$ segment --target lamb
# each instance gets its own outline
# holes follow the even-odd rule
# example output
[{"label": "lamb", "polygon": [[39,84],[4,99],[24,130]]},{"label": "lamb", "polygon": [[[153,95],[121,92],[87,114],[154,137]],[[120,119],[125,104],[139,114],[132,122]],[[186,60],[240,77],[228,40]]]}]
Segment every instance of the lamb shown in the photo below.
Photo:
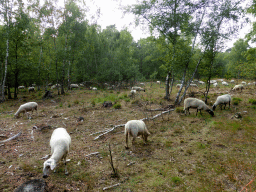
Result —
[{"label": "lamb", "polygon": [[70,88],[72,91],[72,88],[79,88],[78,84],[70,84]]},{"label": "lamb", "polygon": [[26,113],[28,111],[32,111],[32,114],[35,109],[37,111],[38,104],[35,102],[29,102],[27,103],[26,103],[20,106],[16,113],[13,115],[17,118],[21,112],[22,114],[23,112],[23,117],[25,112]]},{"label": "lamb", "polygon": [[145,93],[145,89],[140,87],[135,87],[137,86],[133,87],[132,86],[132,90],[140,91],[144,91]]},{"label": "lamb", "polygon": [[36,91],[34,90],[36,89],[32,86],[33,87],[28,87],[29,94],[31,92],[32,92]]},{"label": "lamb", "polygon": [[228,105],[229,103],[229,110],[230,108],[231,96],[229,94],[225,94],[225,95],[218,96],[216,102],[214,103],[212,107],[213,111],[216,109],[217,105],[220,105],[221,111],[222,109],[222,105],[225,105],[224,108],[225,109],[227,103]]},{"label": "lamb", "polygon": [[135,145],[134,147],[136,137],[140,135],[141,135],[144,141],[147,142],[147,138],[150,134],[145,124],[142,120],[129,120],[125,125],[126,144],[125,148],[128,149],[128,135],[130,135],[130,137],[133,137],[132,144],[134,151],[135,149]]},{"label": "lamb", "polygon": [[44,162],[43,173],[43,178],[47,178],[49,174],[50,169],[53,170],[56,168],[58,162],[59,162],[62,158],[65,165],[65,174],[67,175],[68,173],[66,165],[66,157],[69,151],[69,150],[71,143],[71,138],[65,128],[58,128],[53,131],[50,141],[51,153],[51,157],[47,160]]},{"label": "lamb", "polygon": [[236,91],[240,89],[242,93],[242,89],[244,89],[243,85],[239,84],[240,85],[235,85],[233,89],[231,90]]},{"label": "lamb", "polygon": [[184,100],[184,106],[185,116],[186,114],[187,109],[190,115],[189,108],[196,108],[197,110],[196,115],[197,117],[198,110],[200,110],[200,114],[202,109],[206,111],[211,115],[214,116],[214,112],[201,100],[194,98],[188,98]]}]

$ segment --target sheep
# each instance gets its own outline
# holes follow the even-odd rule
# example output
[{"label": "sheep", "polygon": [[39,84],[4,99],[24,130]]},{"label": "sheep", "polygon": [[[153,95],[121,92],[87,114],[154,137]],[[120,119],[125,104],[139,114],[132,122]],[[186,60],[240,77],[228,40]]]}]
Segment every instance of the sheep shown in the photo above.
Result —
[{"label": "sheep", "polygon": [[160,81],[156,81],[157,84],[161,84],[161,82]]},{"label": "sheep", "polygon": [[32,86],[33,87],[28,87],[29,94],[31,92],[32,92],[36,91],[34,90],[36,89]]},{"label": "sheep", "polygon": [[176,88],[180,88],[182,84],[178,84],[177,83]]},{"label": "sheep", "polygon": [[213,87],[217,87],[218,85],[218,83],[214,83],[213,86]]},{"label": "sheep", "polygon": [[144,91],[145,93],[145,89],[140,87],[135,87],[137,86],[133,87],[132,86],[132,90],[140,91]]},{"label": "sheep", "polygon": [[29,102],[27,103],[26,103],[20,106],[16,113],[13,115],[17,118],[21,112],[22,114],[23,112],[23,117],[25,112],[26,113],[28,111],[32,111],[32,114],[35,109],[37,111],[38,104],[35,102]]},{"label": "sheep", "polygon": [[202,81],[198,81],[198,83],[203,85],[204,84],[206,83]]},{"label": "sheep", "polygon": [[223,80],[222,85],[228,86],[230,85],[226,82],[224,81]]},{"label": "sheep", "polygon": [[126,144],[125,148],[128,149],[128,135],[130,135],[130,137],[133,137],[132,144],[134,151],[135,149],[135,145],[134,147],[136,137],[140,135],[141,135],[144,141],[147,142],[147,138],[150,134],[145,124],[142,120],[129,120],[125,125],[125,132],[126,140]]},{"label": "sheep", "polygon": [[97,91],[97,88],[96,87],[92,87],[92,90]]},{"label": "sheep", "polygon": [[234,91],[241,90],[242,93],[242,89],[244,89],[243,85],[239,84],[240,85],[235,85],[233,89],[232,90]]},{"label": "sheep", "polygon": [[246,82],[244,81],[242,81],[241,84],[246,85]]},{"label": "sheep", "polygon": [[131,90],[130,93],[130,97],[135,98],[136,92],[136,90]]},{"label": "sheep", "polygon": [[79,85],[80,87],[84,87],[84,84],[80,83]]},{"label": "sheep", "polygon": [[140,86],[145,86],[145,83],[140,83]]},{"label": "sheep", "polygon": [[189,108],[196,108],[197,110],[196,115],[197,117],[198,110],[200,110],[200,114],[202,109],[206,111],[211,115],[214,116],[214,112],[201,100],[194,98],[188,98],[184,100],[184,106],[185,116],[186,114],[187,109],[190,115]]},{"label": "sheep", "polygon": [[72,88],[79,88],[78,84],[70,84],[70,88],[72,91]]},{"label": "sheep", "polygon": [[190,87],[197,87],[197,88],[199,87],[195,84],[190,84]]},{"label": "sheep", "polygon": [[233,83],[231,84],[235,83],[235,80],[230,80],[230,83]]},{"label": "sheep", "polygon": [[25,89],[25,86],[18,86],[18,89]]},{"label": "sheep", "polygon": [[221,111],[222,109],[222,105],[225,105],[224,108],[225,109],[227,103],[228,105],[229,103],[229,110],[230,108],[231,96],[229,94],[225,94],[225,95],[218,96],[215,103],[214,103],[212,107],[213,111],[216,109],[217,105],[220,105]]},{"label": "sheep", "polygon": [[71,143],[71,138],[65,128],[58,128],[53,131],[50,141],[51,153],[51,157],[47,160],[44,162],[43,173],[43,178],[47,178],[49,174],[50,169],[54,171],[58,163],[62,158],[65,165],[65,174],[67,175],[68,173],[66,165],[66,157],[69,151],[69,150]]},{"label": "sheep", "polygon": [[210,80],[210,84],[213,84],[218,82],[215,80]]}]

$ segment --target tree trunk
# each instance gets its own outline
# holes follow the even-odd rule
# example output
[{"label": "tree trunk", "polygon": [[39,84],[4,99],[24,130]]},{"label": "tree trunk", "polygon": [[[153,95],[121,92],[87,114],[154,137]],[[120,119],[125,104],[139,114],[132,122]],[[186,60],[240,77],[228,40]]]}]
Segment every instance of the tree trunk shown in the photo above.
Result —
[{"label": "tree trunk", "polygon": [[168,71],[166,78],[166,83],[165,81],[166,87],[166,94],[164,98],[168,100],[170,100],[169,87],[170,71]]}]

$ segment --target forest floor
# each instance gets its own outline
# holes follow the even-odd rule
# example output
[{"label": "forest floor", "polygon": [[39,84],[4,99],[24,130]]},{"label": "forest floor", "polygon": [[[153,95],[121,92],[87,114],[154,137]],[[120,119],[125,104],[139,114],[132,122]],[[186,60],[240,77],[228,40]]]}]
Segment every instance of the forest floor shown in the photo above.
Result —
[{"label": "forest floor", "polygon": [[[175,86],[169,102],[163,99],[165,91],[164,85],[146,83],[146,92],[139,92],[134,99],[129,98],[129,90],[114,91],[106,90],[93,91],[84,89],[69,91],[63,96],[57,95],[55,89],[52,99],[42,100],[42,93],[39,91],[35,93],[21,92],[18,100],[10,100],[0,104],[0,142],[22,131],[20,136],[10,141],[0,144],[0,191],[12,191],[25,182],[32,179],[42,179],[42,170],[45,156],[50,154],[49,141],[54,128],[63,127],[70,133],[72,140],[70,151],[67,157],[70,161],[66,164],[70,175],[64,175],[64,166],[62,162],[58,166],[56,173],[51,172],[48,178],[44,179],[47,185],[48,191],[103,191],[103,188],[119,184],[107,191],[236,191],[241,191],[256,175],[256,103],[251,99],[256,99],[256,87],[247,88],[241,92],[231,92],[232,98],[241,98],[233,100],[230,109],[221,110],[217,107],[214,118],[204,111],[196,117],[196,110],[190,109],[191,115],[185,116],[181,109],[182,105],[169,113],[164,114],[153,120],[145,121],[148,129],[151,134],[146,145],[139,136],[136,140],[136,149],[125,149],[124,126],[120,127],[98,139],[93,140],[102,133],[97,133],[121,124],[133,119],[140,119],[161,113],[161,111],[150,111],[150,109],[158,109],[173,104],[177,91]],[[38,114],[34,113],[29,120],[26,116],[15,119],[14,114],[22,103],[33,101],[38,103]],[[209,95],[209,107],[213,104],[218,96],[231,90],[231,87],[211,88]],[[122,104],[120,109],[101,107],[104,101],[116,102]],[[111,147],[114,166],[117,170],[119,177],[114,178],[110,162],[109,143]],[[201,87],[196,97],[203,100],[202,93],[205,88]],[[242,118],[238,119],[234,117],[236,112],[241,112]],[[250,186],[256,191],[256,180]],[[84,121],[78,121],[78,117],[83,117]]]}]

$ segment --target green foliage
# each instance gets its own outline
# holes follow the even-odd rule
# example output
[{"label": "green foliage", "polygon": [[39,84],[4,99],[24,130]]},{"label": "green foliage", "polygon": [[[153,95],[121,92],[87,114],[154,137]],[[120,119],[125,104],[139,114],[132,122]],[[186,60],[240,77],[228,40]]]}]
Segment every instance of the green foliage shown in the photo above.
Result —
[{"label": "green foliage", "polygon": [[113,108],[118,109],[120,109],[121,108],[121,104],[119,103],[117,103],[113,105]]},{"label": "green foliage", "polygon": [[253,104],[251,105],[256,105],[256,99],[249,99],[249,103]]},{"label": "green foliage", "polygon": [[232,102],[234,105],[238,105],[242,100],[243,99],[239,98],[234,97],[233,99],[232,97]]}]

